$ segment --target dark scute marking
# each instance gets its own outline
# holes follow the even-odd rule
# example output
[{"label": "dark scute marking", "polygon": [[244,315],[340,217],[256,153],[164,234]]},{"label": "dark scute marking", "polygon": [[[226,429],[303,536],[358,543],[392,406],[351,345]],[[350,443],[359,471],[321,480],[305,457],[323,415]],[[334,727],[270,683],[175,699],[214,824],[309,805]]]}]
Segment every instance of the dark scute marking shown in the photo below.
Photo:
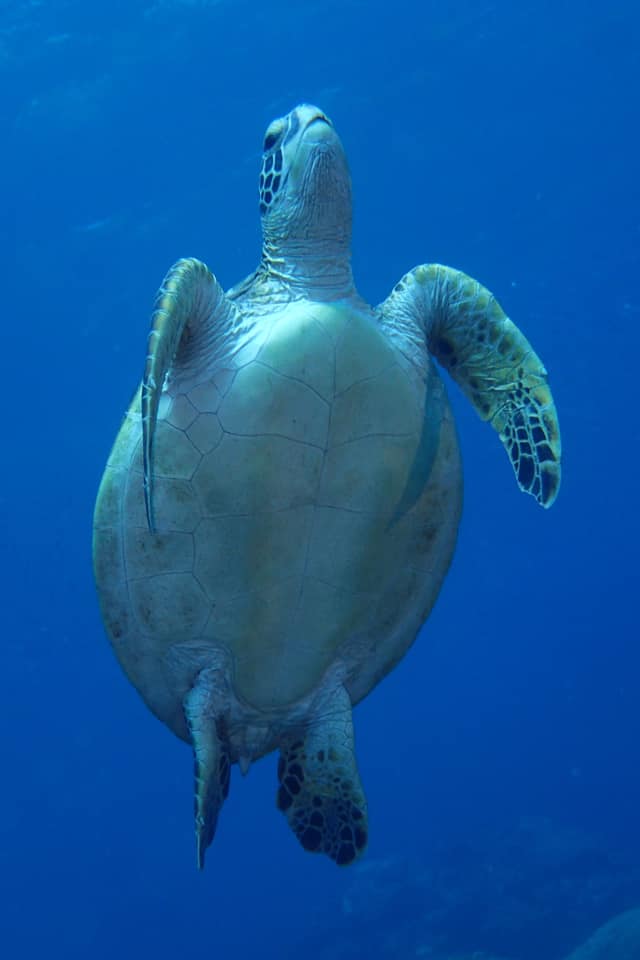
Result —
[{"label": "dark scute marking", "polygon": [[549,461],[554,462],[556,461],[556,457],[550,447],[545,443],[541,443],[537,448],[537,455],[540,462],[545,462]]},{"label": "dark scute marking", "polygon": [[281,179],[279,175],[275,175],[272,184],[272,190],[275,194],[279,188]]},{"label": "dark scute marking", "polygon": [[515,427],[526,427],[526,420],[525,415],[522,409],[517,409],[513,415],[513,422]]},{"label": "dark scute marking", "polygon": [[556,478],[549,470],[543,470],[541,475],[542,485],[542,501],[546,503],[550,499],[556,488]]},{"label": "dark scute marking", "polygon": [[362,850],[366,846],[367,842],[367,833],[364,829],[356,828],[355,833],[355,840],[356,846],[358,850]]},{"label": "dark scute marking", "polygon": [[532,454],[532,449],[529,443],[525,441],[521,445],[521,453],[524,454],[531,456]]},{"label": "dark scute marking", "polygon": [[323,828],[324,824],[324,819],[321,813],[317,811],[313,812],[310,818],[310,823],[311,825],[319,828]]},{"label": "dark scute marking", "polygon": [[520,460],[517,475],[519,483],[525,488],[529,488],[534,478],[534,464],[532,459],[528,457],[525,457]]},{"label": "dark scute marking", "polygon": [[338,865],[346,865],[350,863],[355,859],[356,853],[355,849],[352,843],[343,843],[339,848],[335,857],[335,860]]},{"label": "dark scute marking", "polygon": [[271,170],[273,166],[274,160],[273,156],[269,156],[266,160],[264,165],[264,169],[265,173],[267,173]]},{"label": "dark scute marking", "polygon": [[261,214],[265,214],[267,211],[267,207],[265,203],[264,202],[260,202],[260,208],[259,206],[260,212]]},{"label": "dark scute marking", "polygon": [[283,786],[281,786],[278,791],[277,798],[277,807],[282,811],[287,811],[293,803],[293,799],[288,790]]},{"label": "dark scute marking", "polygon": [[312,800],[312,803],[314,807],[318,808],[323,806],[323,801],[322,797],[319,796],[315,794]]},{"label": "dark scute marking", "polygon": [[322,837],[320,831],[312,827],[308,827],[299,833],[299,840],[304,848],[310,851],[316,851],[321,847]]},{"label": "dark scute marking", "polygon": [[289,774],[295,777],[301,781],[304,779],[303,768],[297,763],[292,763],[289,767]]},{"label": "dark scute marking", "polygon": [[363,819],[363,814],[360,809],[356,807],[352,807],[351,814],[352,819],[357,821]]},{"label": "dark scute marking", "polygon": [[536,444],[540,443],[546,440],[546,436],[543,430],[540,426],[535,426],[532,431],[532,435],[533,439]]},{"label": "dark scute marking", "polygon": [[265,183],[265,189],[270,191],[272,183],[273,179],[273,174],[269,174],[266,176]]},{"label": "dark scute marking", "polygon": [[539,477],[536,477],[532,486],[531,492],[536,499],[539,499],[541,486]]},{"label": "dark scute marking", "polygon": [[267,134],[265,138],[264,145],[264,150],[267,151],[271,149],[276,143],[278,139],[278,134],[272,132]]},{"label": "dark scute marking", "polygon": [[345,841],[350,842],[352,839],[352,832],[350,826],[344,826],[340,832],[340,838]]},{"label": "dark scute marking", "polygon": [[296,778],[291,776],[287,776],[284,780],[284,785],[292,796],[296,796],[300,792],[301,786],[300,781]]},{"label": "dark scute marking", "polygon": [[285,763],[284,759],[281,755],[278,760],[277,773],[279,780],[283,779],[285,771]]},{"label": "dark scute marking", "polygon": [[267,205],[271,203],[272,199],[272,195],[270,191],[266,191],[264,195],[264,200]]},{"label": "dark scute marking", "polygon": [[281,171],[283,164],[283,155],[281,150],[278,150],[275,155],[275,161],[274,168],[277,172]]}]

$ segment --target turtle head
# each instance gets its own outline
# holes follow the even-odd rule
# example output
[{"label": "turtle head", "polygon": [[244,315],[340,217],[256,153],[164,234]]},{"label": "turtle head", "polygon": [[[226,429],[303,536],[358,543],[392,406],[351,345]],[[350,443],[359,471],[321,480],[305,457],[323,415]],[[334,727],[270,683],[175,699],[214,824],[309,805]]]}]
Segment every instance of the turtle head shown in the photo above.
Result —
[{"label": "turtle head", "polygon": [[266,130],[259,184],[260,204],[264,241],[263,259],[272,270],[281,273],[286,263],[290,271],[299,272],[304,261],[311,270],[314,261],[349,260],[351,235],[351,182],[344,149],[332,123],[323,111],[312,105],[304,104],[298,106],[285,116],[274,120]]}]

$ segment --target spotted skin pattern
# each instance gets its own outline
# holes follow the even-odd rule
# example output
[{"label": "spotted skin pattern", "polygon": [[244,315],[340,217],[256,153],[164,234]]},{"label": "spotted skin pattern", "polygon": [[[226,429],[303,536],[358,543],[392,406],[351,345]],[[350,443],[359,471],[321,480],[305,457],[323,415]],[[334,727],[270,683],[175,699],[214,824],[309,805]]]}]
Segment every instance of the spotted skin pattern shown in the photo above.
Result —
[{"label": "spotted skin pattern", "polygon": [[356,769],[350,699],[343,687],[338,687],[319,709],[322,722],[311,723],[305,733],[282,747],[278,768],[279,788],[277,798],[278,808],[284,813],[304,849],[326,854],[340,866],[350,865],[365,850],[368,836],[366,799]]},{"label": "spotted skin pattern", "polygon": [[460,271],[436,263],[417,267],[405,275],[379,309],[382,321],[399,348],[417,358],[427,351],[434,356],[461,388],[483,420],[489,421],[498,434],[510,458],[519,486],[545,508],[550,507],[557,496],[561,477],[561,443],[557,414],[547,379],[547,371],[527,339],[506,315],[492,294],[478,282]]}]

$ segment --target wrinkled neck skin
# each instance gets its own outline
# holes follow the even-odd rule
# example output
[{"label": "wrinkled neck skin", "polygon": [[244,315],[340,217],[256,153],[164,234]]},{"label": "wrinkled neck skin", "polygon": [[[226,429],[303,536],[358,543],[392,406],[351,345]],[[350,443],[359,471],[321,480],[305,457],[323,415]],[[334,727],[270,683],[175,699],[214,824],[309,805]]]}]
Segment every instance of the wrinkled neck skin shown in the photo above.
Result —
[{"label": "wrinkled neck skin", "polygon": [[355,294],[351,265],[351,192],[348,177],[334,178],[335,167],[319,158],[307,175],[314,181],[299,192],[299,199],[285,203],[269,212],[263,221],[263,244],[261,270],[273,284],[284,286],[287,296],[314,299],[325,301],[345,298]]},{"label": "wrinkled neck skin", "polygon": [[261,266],[271,282],[284,287],[288,296],[328,301],[351,297],[354,293],[354,285],[351,267],[349,247],[337,252],[335,243],[314,243],[311,251],[307,242],[289,243],[284,250],[281,243],[272,243],[265,235],[263,246]]}]

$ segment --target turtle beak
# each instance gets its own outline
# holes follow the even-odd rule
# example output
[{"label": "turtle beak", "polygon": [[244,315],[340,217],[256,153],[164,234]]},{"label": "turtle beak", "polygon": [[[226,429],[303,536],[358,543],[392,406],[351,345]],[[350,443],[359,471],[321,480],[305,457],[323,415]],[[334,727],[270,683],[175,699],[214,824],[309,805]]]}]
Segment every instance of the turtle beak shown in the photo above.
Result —
[{"label": "turtle beak", "polygon": [[330,120],[324,112],[315,106],[307,104],[301,104],[295,111],[302,133],[304,139],[309,142],[323,142],[330,138],[326,135],[334,129]]}]

